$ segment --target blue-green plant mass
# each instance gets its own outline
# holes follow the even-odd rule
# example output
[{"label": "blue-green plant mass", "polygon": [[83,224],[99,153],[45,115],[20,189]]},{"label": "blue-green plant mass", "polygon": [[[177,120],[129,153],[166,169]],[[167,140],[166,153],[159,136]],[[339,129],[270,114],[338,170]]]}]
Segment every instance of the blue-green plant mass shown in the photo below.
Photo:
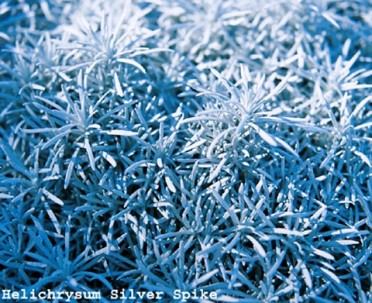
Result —
[{"label": "blue-green plant mass", "polygon": [[[307,0],[269,1],[247,0],[2,0],[0,9],[0,289],[36,294],[47,289],[58,292],[100,292],[101,298],[82,299],[75,297],[70,302],[180,302],[174,294],[215,292],[217,297],[194,296],[187,302],[274,302],[367,303],[372,301],[372,217],[371,212],[372,190],[372,4],[370,0]],[[153,292],[154,298],[140,298],[146,292]],[[62,298],[38,302],[69,302]]]}]

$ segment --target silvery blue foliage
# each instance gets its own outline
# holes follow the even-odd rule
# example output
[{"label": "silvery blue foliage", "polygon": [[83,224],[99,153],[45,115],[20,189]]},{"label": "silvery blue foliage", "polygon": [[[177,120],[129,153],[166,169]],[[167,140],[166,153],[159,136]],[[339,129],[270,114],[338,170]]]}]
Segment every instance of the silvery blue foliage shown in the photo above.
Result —
[{"label": "silvery blue foliage", "polygon": [[87,0],[7,0],[0,3],[0,285],[2,289],[100,291],[108,301],[110,289],[160,290],[170,295],[163,300],[171,301],[171,294],[175,289],[216,291],[221,302],[371,302],[372,154],[372,83],[372,3],[367,0],[215,1],[127,0],[123,1]]}]

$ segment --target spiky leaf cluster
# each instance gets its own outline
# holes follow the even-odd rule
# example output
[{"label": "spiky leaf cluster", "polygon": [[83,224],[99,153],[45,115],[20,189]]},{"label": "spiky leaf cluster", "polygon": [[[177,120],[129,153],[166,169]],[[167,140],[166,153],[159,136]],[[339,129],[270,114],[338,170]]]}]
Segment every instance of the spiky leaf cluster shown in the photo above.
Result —
[{"label": "spiky leaf cluster", "polygon": [[0,261],[1,267],[0,288],[13,290],[100,291],[108,303],[111,289],[157,290],[166,293],[165,300],[171,302],[174,289],[216,291],[220,302],[371,302],[371,202],[372,198],[371,103],[371,2],[366,0],[340,1],[190,1],[146,0],[121,1],[85,0],[33,1],[7,0],[0,3]]}]

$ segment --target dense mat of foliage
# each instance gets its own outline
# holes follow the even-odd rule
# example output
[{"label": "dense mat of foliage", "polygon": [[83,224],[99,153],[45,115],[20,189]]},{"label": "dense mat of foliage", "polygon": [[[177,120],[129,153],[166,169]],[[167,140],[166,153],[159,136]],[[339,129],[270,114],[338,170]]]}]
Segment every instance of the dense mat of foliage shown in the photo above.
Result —
[{"label": "dense mat of foliage", "polygon": [[79,0],[4,0],[0,5],[0,289],[100,290],[109,303],[110,289],[161,290],[170,296],[175,289],[216,291],[220,302],[371,302],[371,255],[372,201],[371,155],[372,3],[367,0],[291,0],[287,1],[179,0]]}]

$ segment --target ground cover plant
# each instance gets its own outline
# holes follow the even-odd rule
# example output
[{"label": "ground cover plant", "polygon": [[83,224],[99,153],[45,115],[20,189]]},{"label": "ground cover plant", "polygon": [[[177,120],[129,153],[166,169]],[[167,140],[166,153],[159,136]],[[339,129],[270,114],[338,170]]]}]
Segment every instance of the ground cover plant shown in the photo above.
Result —
[{"label": "ground cover plant", "polygon": [[173,291],[216,291],[220,302],[371,302],[372,200],[371,156],[372,98],[372,2],[367,0],[224,1],[220,0],[109,0],[4,0],[0,7],[0,288],[14,290],[101,291],[103,298],[96,302],[146,302],[139,299],[110,300],[110,290],[164,291],[162,302],[172,302]]}]

